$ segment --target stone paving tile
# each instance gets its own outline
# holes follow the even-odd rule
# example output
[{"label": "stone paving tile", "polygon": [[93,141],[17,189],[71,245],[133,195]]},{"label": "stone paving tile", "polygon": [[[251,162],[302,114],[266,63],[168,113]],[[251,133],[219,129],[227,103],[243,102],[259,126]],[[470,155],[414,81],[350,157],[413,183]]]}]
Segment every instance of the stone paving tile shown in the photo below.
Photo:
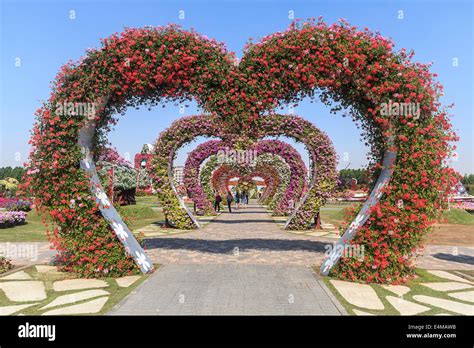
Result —
[{"label": "stone paving tile", "polygon": [[49,308],[63,305],[77,302],[88,299],[105,295],[109,295],[110,293],[104,290],[100,289],[90,290],[82,291],[71,294],[63,295],[58,297],[54,300],[48,304],[42,307],[41,309],[45,309]]},{"label": "stone paving tile", "polygon": [[366,312],[359,310],[355,309],[353,310],[356,315],[359,316],[374,316],[374,314]]},{"label": "stone paving tile", "polygon": [[0,307],[0,315],[10,315],[29,307],[36,305],[38,303],[33,303],[31,304],[16,305],[4,306]]},{"label": "stone paving tile", "polygon": [[393,307],[402,315],[417,315],[417,314],[425,312],[431,309],[432,308],[428,307],[406,300],[405,300],[399,297],[390,296],[386,296],[386,298]]},{"label": "stone paving tile", "polygon": [[1,277],[0,280],[31,280],[32,278],[29,274],[23,271],[20,271]]},{"label": "stone paving tile", "polygon": [[383,288],[399,296],[403,296],[404,295],[410,291],[410,289],[408,286],[400,285],[382,285]]},{"label": "stone paving tile", "polygon": [[37,301],[46,299],[46,293],[44,283],[41,281],[35,281],[23,280],[21,281],[10,281],[0,282],[0,289],[4,291],[5,294],[10,301],[16,302],[20,302]]},{"label": "stone paving tile", "polygon": [[135,276],[127,276],[119,278],[116,278],[115,280],[120,287],[129,287],[139,279],[142,277],[138,275]]},{"label": "stone paving tile", "polygon": [[449,296],[454,298],[457,299],[469,302],[474,302],[474,291],[468,291],[464,292],[460,292],[452,293],[448,294]]},{"label": "stone paving tile", "polygon": [[422,285],[438,291],[450,291],[466,289],[473,288],[473,286],[469,284],[456,282],[432,282],[428,283],[419,283]]},{"label": "stone paving tile", "polygon": [[62,291],[77,290],[95,288],[103,288],[109,286],[105,281],[98,279],[69,279],[57,281],[53,283],[53,287],[54,291]]},{"label": "stone paving tile", "polygon": [[37,272],[42,273],[53,272],[57,272],[57,268],[56,266],[42,265],[36,265],[35,267],[37,271]]},{"label": "stone paving tile", "polygon": [[458,282],[472,283],[472,282],[466,279],[451,273],[445,271],[439,270],[428,270],[428,272],[434,275],[442,278],[447,279]]},{"label": "stone paving tile", "polygon": [[231,315],[235,314],[254,315],[335,315],[346,314],[335,298],[327,293],[321,281],[317,279],[309,268],[303,266],[220,264],[191,264],[187,265],[172,264],[161,267],[110,313],[114,315]]},{"label": "stone paving tile", "polygon": [[41,315],[66,315],[89,314],[99,313],[107,301],[109,297],[108,296],[104,297],[101,297],[97,299],[83,303],[75,305],[60,308],[51,310],[44,313]]},{"label": "stone paving tile", "polygon": [[474,305],[468,305],[460,302],[443,299],[430,296],[420,295],[412,296],[414,300],[450,311],[460,314],[467,315],[474,315]]},{"label": "stone paving tile", "polygon": [[376,293],[370,285],[337,280],[330,280],[331,283],[345,300],[355,306],[368,309],[383,310],[384,306]]}]

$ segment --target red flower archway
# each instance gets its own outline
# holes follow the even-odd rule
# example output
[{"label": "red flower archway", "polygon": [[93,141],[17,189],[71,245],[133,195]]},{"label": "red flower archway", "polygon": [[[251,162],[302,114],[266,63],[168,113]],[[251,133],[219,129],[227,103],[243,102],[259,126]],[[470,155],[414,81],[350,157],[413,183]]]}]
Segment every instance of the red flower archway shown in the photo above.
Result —
[{"label": "red flower archway", "polygon": [[[324,22],[310,22],[264,38],[260,43],[248,45],[240,63],[220,44],[174,26],[156,28],[130,29],[103,40],[101,48],[88,51],[86,56],[78,62],[64,66],[55,80],[51,97],[38,111],[31,141],[33,146],[29,165],[30,183],[39,211],[51,217],[51,240],[58,251],[62,268],[88,276],[106,273],[116,275],[137,271],[137,265],[145,272],[152,268],[124,223],[108,219],[108,201],[94,179],[94,159],[116,114],[123,114],[127,107],[144,104],[155,105],[164,100],[180,101],[194,97],[200,108],[212,114],[204,117],[220,125],[218,132],[223,138],[242,146],[256,140],[260,134],[272,135],[267,122],[275,107],[317,95],[323,102],[351,108],[351,115],[361,125],[364,139],[370,146],[374,189],[371,202],[363,208],[363,218],[358,217],[342,241],[365,245],[365,259],[341,258],[335,253],[323,269],[325,273],[339,261],[333,273],[342,278],[379,282],[401,281],[413,274],[412,254],[446,205],[446,197],[456,180],[453,171],[444,164],[452,149],[450,142],[456,139],[439,99],[441,89],[425,65],[412,63],[405,51],[394,52],[392,42],[367,30],[361,31],[343,22],[328,26]],[[166,195],[171,191],[159,181],[167,177],[166,169],[170,154],[196,135],[208,135],[211,126],[193,134],[169,145],[165,160],[155,152],[156,181]],[[385,104],[393,102],[419,105],[419,114],[409,113],[397,115],[384,113]],[[377,183],[376,179],[382,167],[386,170],[385,179]],[[284,134],[300,130],[278,128]],[[312,198],[318,190],[310,190],[308,198]],[[404,203],[402,209],[397,204],[400,200]]]}]

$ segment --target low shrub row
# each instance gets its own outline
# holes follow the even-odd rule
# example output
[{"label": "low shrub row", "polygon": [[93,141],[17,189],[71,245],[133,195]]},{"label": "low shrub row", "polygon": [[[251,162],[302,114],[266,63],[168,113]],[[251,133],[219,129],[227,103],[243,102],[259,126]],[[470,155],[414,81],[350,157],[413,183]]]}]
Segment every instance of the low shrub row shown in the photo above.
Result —
[{"label": "low shrub row", "polygon": [[2,211],[4,212],[0,212],[0,228],[6,228],[11,227],[25,223],[26,219],[27,213],[22,211]]}]

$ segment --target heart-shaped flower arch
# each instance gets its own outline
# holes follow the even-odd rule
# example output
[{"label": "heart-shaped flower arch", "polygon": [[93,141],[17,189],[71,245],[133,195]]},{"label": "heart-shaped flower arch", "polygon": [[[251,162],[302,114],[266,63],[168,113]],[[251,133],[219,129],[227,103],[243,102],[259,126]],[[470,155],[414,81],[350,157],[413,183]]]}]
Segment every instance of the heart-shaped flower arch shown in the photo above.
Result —
[{"label": "heart-shaped flower arch", "polygon": [[199,145],[196,149],[189,153],[184,168],[184,183],[188,191],[190,198],[195,202],[197,210],[213,213],[212,203],[207,198],[200,180],[200,169],[205,160],[213,155],[217,155],[221,163],[226,163],[231,166],[248,168],[253,172],[258,162],[258,156],[265,153],[271,153],[279,156],[289,165],[291,173],[290,184],[287,188],[286,195],[282,197],[276,209],[279,213],[285,214],[289,209],[289,201],[298,202],[301,196],[306,191],[306,184],[307,172],[306,167],[298,152],[292,146],[281,141],[273,140],[262,140],[246,150],[243,160],[234,158],[234,154],[235,150],[231,150],[220,141],[211,140]]},{"label": "heart-shaped flower arch", "polygon": [[[271,209],[274,210],[281,202],[291,183],[291,171],[285,161],[279,155],[273,155],[268,152],[257,157],[257,162],[255,166],[248,168],[236,165],[224,164],[216,167],[212,174],[211,181],[206,185],[211,185],[213,191],[225,192],[229,191],[228,186],[232,183],[229,181],[235,177],[239,179],[239,183],[243,181],[253,181],[253,178],[260,177],[264,179],[266,187],[261,199],[270,199],[275,202]],[[283,215],[283,212],[277,211],[274,215]],[[289,172],[287,177],[283,174],[286,170]],[[295,197],[294,202],[298,201],[300,197]],[[288,210],[293,210],[294,208],[287,207]],[[239,190],[238,183],[236,189]],[[278,165],[281,167],[274,167]],[[211,199],[214,197],[207,197]]]},{"label": "heart-shaped flower arch", "polygon": [[[264,154],[257,157],[257,163],[268,167],[267,173],[271,174],[268,179],[274,181],[268,185],[262,195],[260,202],[265,205],[268,205],[272,211],[283,196],[290,182],[290,169],[286,163],[279,156],[270,154]],[[213,201],[215,196],[213,192],[217,189],[212,184],[213,177],[215,173],[221,166],[216,155],[210,157],[208,161],[204,165],[200,173],[200,182],[209,202]]]},{"label": "heart-shaped flower arch", "polygon": [[[116,275],[137,271],[136,263],[146,272],[148,261],[141,251],[134,252],[117,242],[122,230],[113,228],[103,216],[95,193],[91,196],[91,174],[86,169],[104,140],[115,113],[125,113],[126,107],[146,103],[154,105],[163,100],[180,101],[194,97],[201,108],[213,114],[221,128],[221,133],[241,144],[256,138],[255,131],[261,132],[269,118],[261,117],[279,105],[296,102],[319,91],[319,98],[325,103],[338,102],[344,107],[351,107],[353,118],[360,122],[365,140],[371,147],[372,169],[375,185],[386,151],[385,162],[394,172],[392,179],[383,186],[384,197],[368,208],[369,219],[358,230],[351,242],[366,246],[364,259],[342,258],[333,272],[341,278],[380,282],[400,281],[413,274],[411,255],[445,206],[446,197],[457,178],[453,171],[443,164],[452,151],[450,142],[456,139],[446,115],[439,102],[440,86],[434,82],[427,66],[412,63],[405,51],[395,52],[390,41],[367,30],[360,31],[343,22],[328,27],[321,21],[305,23],[299,27],[293,25],[286,31],[266,37],[260,43],[248,45],[240,63],[220,44],[174,26],[157,28],[130,29],[104,40],[100,49],[88,51],[86,57],[77,63],[63,67],[54,83],[52,95],[37,113],[38,120],[33,128],[28,187],[35,193],[37,209],[52,217],[53,227],[50,236],[64,268],[90,277],[105,273]],[[395,115],[386,112],[386,104],[391,103],[418,103],[420,112]],[[86,124],[89,115],[94,122],[94,135],[90,134],[92,148],[81,147],[78,141],[79,132]],[[397,153],[397,161],[389,164],[390,154]],[[402,209],[396,203],[404,201]],[[131,257],[124,258],[126,250]]]},{"label": "heart-shaped flower arch", "polygon": [[[312,123],[293,115],[284,115],[272,114],[261,117],[261,123],[253,129],[256,139],[260,139],[266,136],[277,136],[284,135],[304,144],[308,150],[310,161],[311,184],[308,191],[286,223],[286,229],[304,229],[310,227],[314,215],[324,203],[329,196],[336,182],[336,167],[335,152],[331,142],[325,133],[316,128]],[[162,203],[168,225],[178,228],[187,229],[199,227],[198,222],[178,195],[175,187],[170,179],[172,174],[173,160],[178,149],[185,144],[190,142],[198,136],[217,137],[224,139],[223,146],[234,147],[236,141],[229,138],[229,134],[222,134],[216,116],[191,116],[178,119],[167,129],[162,132],[155,144],[153,157],[151,161],[150,174],[153,178],[158,195]],[[288,148],[278,141],[261,140],[252,145],[248,145],[244,148],[254,149],[258,152],[269,152],[277,154],[285,158],[288,163],[298,160],[299,156],[296,152],[284,154]],[[296,184],[288,193],[288,195],[300,185]],[[292,170],[297,170],[300,166],[294,165]]]}]

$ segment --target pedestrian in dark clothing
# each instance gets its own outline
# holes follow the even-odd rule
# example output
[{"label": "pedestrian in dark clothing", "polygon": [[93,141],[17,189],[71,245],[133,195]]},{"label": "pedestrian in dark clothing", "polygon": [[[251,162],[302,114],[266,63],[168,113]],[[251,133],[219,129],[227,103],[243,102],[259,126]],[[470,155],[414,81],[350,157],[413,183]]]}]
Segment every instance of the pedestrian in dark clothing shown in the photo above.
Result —
[{"label": "pedestrian in dark clothing", "polygon": [[234,199],[234,198],[231,192],[228,192],[227,197],[227,203],[229,211],[229,213],[233,212],[231,210],[231,205]]},{"label": "pedestrian in dark clothing", "polygon": [[216,212],[220,212],[220,203],[222,200],[222,199],[218,192],[216,192],[214,206],[214,208]]},{"label": "pedestrian in dark clothing", "polygon": [[235,200],[237,209],[238,208],[240,208],[240,197],[241,199],[240,193],[238,190],[235,195]]}]

